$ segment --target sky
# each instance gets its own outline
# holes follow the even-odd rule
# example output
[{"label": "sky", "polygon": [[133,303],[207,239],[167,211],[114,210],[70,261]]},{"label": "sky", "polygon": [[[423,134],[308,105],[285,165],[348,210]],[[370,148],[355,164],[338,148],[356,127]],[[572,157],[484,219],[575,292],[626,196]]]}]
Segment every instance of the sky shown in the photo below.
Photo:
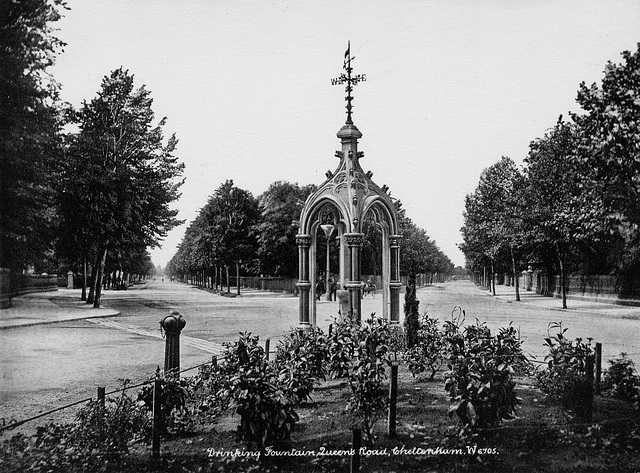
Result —
[{"label": "sky", "polygon": [[121,65],[134,75],[136,88],[143,85],[151,92],[156,120],[166,117],[165,136],[175,133],[179,141],[175,155],[186,165],[181,198],[172,205],[186,223],[170,232],[160,248],[151,249],[152,261],[163,268],[175,253],[187,227],[214,192],[227,179],[258,197],[276,180],[301,184],[322,184],[327,170],[335,170],[338,163],[333,153],[342,147],[336,134],[346,120],[344,86],[331,86],[331,80],[342,73],[344,53],[350,40],[353,74],[366,74],[367,80],[354,87],[353,121],[363,135],[358,146],[366,155],[360,162],[365,171],[372,170],[374,183],[389,186],[391,196],[401,201],[408,216],[431,237],[454,264],[464,266],[464,256],[460,250],[465,195],[475,191],[481,172],[507,155],[521,166],[531,142],[553,127],[559,115],[581,111],[575,101],[580,82],[600,84],[607,61],[620,63],[622,50],[635,50],[640,38],[640,3],[636,0],[384,0],[352,1],[314,0],[66,0],[70,9],[56,25],[58,37],[68,44],[50,71],[62,87],[61,97],[76,107],[98,95],[102,78]]}]

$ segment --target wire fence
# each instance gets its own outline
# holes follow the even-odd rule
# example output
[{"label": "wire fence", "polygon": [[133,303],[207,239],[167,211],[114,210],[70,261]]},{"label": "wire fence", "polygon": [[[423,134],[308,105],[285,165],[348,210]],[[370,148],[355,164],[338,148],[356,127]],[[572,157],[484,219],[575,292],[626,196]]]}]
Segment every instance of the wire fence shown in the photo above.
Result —
[{"label": "wire fence", "polygon": [[[11,419],[7,422],[4,418],[0,418],[0,434],[7,430],[12,430],[27,423],[38,419],[75,406],[92,401],[95,396],[90,396],[38,414],[19,421]],[[536,363],[542,365],[547,365],[550,360],[538,360],[530,355],[526,356],[523,354],[509,354],[488,356],[486,355],[478,354],[473,356],[459,357],[468,361],[484,363],[494,360],[501,362],[509,360],[516,360],[525,363]],[[129,390],[136,389],[153,383],[160,375],[159,365],[155,373],[147,376],[147,379],[136,384],[130,384],[126,383],[122,386],[108,392],[104,392],[103,396],[107,396],[118,393],[123,393]],[[224,354],[212,356],[211,360],[177,371],[172,374],[181,374],[224,361],[228,357]],[[585,422],[570,424],[563,424],[563,426],[588,426],[605,422],[604,420],[599,422]],[[275,353],[270,348],[270,339],[265,340],[265,354],[268,360],[270,353]],[[503,426],[495,428],[481,429],[480,430],[494,431],[503,430],[516,427],[513,426]],[[606,422],[612,422],[617,419],[607,419]],[[625,417],[617,420],[627,419]],[[516,428],[522,428],[521,425]]]}]

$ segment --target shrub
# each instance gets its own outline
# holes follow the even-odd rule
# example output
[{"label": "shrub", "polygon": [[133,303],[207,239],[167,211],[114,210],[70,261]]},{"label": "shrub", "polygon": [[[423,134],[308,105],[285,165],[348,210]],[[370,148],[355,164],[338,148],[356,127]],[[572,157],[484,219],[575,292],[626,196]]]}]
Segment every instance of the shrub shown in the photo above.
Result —
[{"label": "shrub", "polygon": [[359,325],[348,317],[338,321],[334,325],[335,329],[328,338],[328,364],[326,368],[332,379],[343,378],[348,377],[358,342],[359,336]]},{"label": "shrub", "polygon": [[425,311],[416,334],[414,346],[406,350],[402,356],[407,367],[414,377],[428,370],[430,371],[429,379],[433,379],[437,371],[442,365],[444,360],[443,355],[444,342],[442,333],[437,326],[438,320],[429,318],[427,312]]},{"label": "shrub", "polygon": [[510,325],[500,329],[498,335],[492,336],[487,326],[478,322],[461,330],[464,320],[464,311],[460,310],[457,315],[452,315],[452,320],[445,323],[444,330],[445,353],[448,370],[445,374],[445,388],[449,394],[451,405],[449,409],[449,416],[456,415],[462,423],[461,433],[471,432],[476,428],[493,427],[504,419],[512,418],[520,401],[515,394],[515,371],[521,367],[529,364],[521,349],[521,342],[514,327]]},{"label": "shrub", "polygon": [[222,395],[221,392],[224,388],[225,384],[225,375],[216,358],[216,362],[212,362],[199,367],[198,374],[190,379],[190,385],[192,396],[192,401],[195,407],[194,411],[197,412],[197,417],[202,417],[206,419],[211,419],[216,417],[229,408],[229,399]]},{"label": "shrub", "polygon": [[[195,426],[195,416],[193,405],[189,402],[193,394],[190,388],[190,380],[177,378],[173,376],[168,376],[161,379],[160,401],[161,421],[159,426],[160,432],[164,435],[182,435],[192,432]],[[151,414],[153,411],[153,398],[154,384],[152,383],[144,386],[138,394],[138,398]]]},{"label": "shrub", "polygon": [[149,417],[142,407],[133,399],[125,394],[124,389],[118,398],[106,398],[104,404],[98,401],[92,400],[78,412],[75,422],[69,432],[68,439],[73,445],[85,450],[112,453],[128,453],[128,444],[133,440],[147,437],[146,433],[150,424]]},{"label": "shrub", "polygon": [[638,404],[640,393],[640,376],[638,376],[635,366],[632,360],[627,357],[626,353],[621,353],[620,357],[609,361],[609,369],[605,371],[602,383],[602,389],[614,397]]},{"label": "shrub", "polygon": [[0,471],[7,472],[31,471],[36,472],[65,471],[119,471],[131,441],[144,437],[149,418],[141,407],[131,398],[123,393],[117,399],[107,398],[104,404],[96,401],[91,401],[80,409],[73,423],[64,425],[52,423],[36,427],[36,433],[30,438],[21,433],[4,440],[0,446]]},{"label": "shrub", "polygon": [[255,443],[260,451],[264,450],[266,442],[288,440],[298,417],[294,409],[293,393],[289,389],[286,376],[276,373],[275,364],[271,364],[266,361],[264,351],[258,344],[258,337],[247,333],[241,333],[238,341],[227,345],[226,361],[222,369],[224,376],[222,395],[230,400],[230,406],[235,414],[239,414],[241,418],[238,434],[239,439]]},{"label": "shrub", "polygon": [[386,384],[386,367],[390,361],[388,344],[391,337],[388,323],[380,319],[375,319],[372,313],[372,317],[361,326],[356,326],[354,330],[349,330],[350,334],[356,334],[356,341],[354,353],[354,362],[348,377],[352,393],[346,408],[360,418],[363,434],[363,439],[371,445],[374,441],[373,429],[378,419],[385,411],[388,401]]},{"label": "shrub", "polygon": [[286,380],[287,390],[293,394],[298,405],[310,399],[316,381],[326,379],[326,365],[328,357],[328,346],[327,337],[321,329],[313,327],[309,330],[304,331],[293,329],[285,340],[280,342],[276,354],[275,363],[282,379]]},{"label": "shrub", "polygon": [[[584,343],[579,337],[574,341],[567,338],[565,334],[568,329],[562,327],[562,322],[554,322],[549,324],[548,331],[548,335],[544,340],[549,352],[545,358],[549,368],[540,372],[535,376],[538,387],[552,400],[568,411],[574,413],[581,418],[587,418],[589,414],[592,400],[593,388],[592,382],[587,379],[586,365],[588,357],[593,356],[593,351],[589,343]],[[550,329],[558,329],[557,335],[553,336],[549,333]]]}]

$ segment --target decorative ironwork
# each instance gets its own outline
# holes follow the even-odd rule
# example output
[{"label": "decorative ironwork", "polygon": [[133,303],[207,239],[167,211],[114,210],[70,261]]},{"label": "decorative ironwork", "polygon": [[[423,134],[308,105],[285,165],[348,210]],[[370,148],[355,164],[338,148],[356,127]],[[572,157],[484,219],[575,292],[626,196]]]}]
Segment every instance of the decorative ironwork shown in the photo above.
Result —
[{"label": "decorative ironwork", "polygon": [[366,81],[366,74],[360,74],[352,76],[352,72],[351,61],[356,57],[351,57],[350,50],[350,40],[346,51],[343,68],[347,74],[342,73],[339,77],[331,80],[332,85],[337,85],[346,83],[345,91],[348,93],[345,99],[347,103],[346,107],[347,113],[347,117],[346,124],[353,124],[352,117],[352,107],[353,95],[352,97],[353,86],[357,85],[360,82]]}]

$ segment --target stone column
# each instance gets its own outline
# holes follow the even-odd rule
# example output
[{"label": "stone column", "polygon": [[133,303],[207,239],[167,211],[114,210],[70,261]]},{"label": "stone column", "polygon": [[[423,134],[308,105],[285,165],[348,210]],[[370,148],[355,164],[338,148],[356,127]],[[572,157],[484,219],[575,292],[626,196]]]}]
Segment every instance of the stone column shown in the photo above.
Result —
[{"label": "stone column", "polygon": [[391,255],[390,288],[390,324],[399,324],[400,316],[400,302],[399,298],[401,286],[400,277],[400,241],[402,237],[401,235],[389,235],[389,242]]},{"label": "stone column", "polygon": [[68,271],[67,276],[67,288],[72,289],[74,289],[74,274],[72,271]]},{"label": "stone column", "polygon": [[349,280],[345,285],[345,289],[349,290],[349,311],[353,319],[359,323],[361,320],[361,308],[362,290],[360,254],[364,238],[364,234],[360,233],[349,233],[344,235],[344,240],[347,245],[349,257],[349,266],[348,270],[349,276]]},{"label": "stone column", "polygon": [[299,275],[297,284],[299,295],[299,329],[310,329],[309,315],[310,309],[310,291],[311,283],[309,277],[309,250],[311,243],[311,235],[297,234],[296,240],[299,250]]}]

